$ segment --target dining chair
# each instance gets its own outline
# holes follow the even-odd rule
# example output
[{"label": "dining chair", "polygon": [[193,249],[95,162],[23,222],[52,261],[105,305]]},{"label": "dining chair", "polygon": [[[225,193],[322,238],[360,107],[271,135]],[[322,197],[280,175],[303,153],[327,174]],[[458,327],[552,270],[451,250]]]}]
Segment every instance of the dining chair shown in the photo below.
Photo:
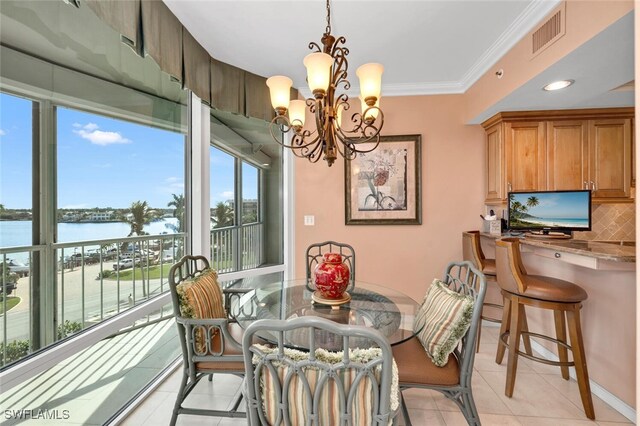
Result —
[{"label": "dining chair", "polygon": [[311,244],[306,251],[306,270],[307,288],[311,291],[315,291],[315,285],[313,281],[313,272],[316,266],[322,262],[325,253],[339,253],[343,258],[343,262],[349,267],[350,273],[350,282],[345,291],[352,291],[355,286],[355,273],[356,261],[355,251],[351,245],[334,241],[326,241],[324,242]]},{"label": "dining chair", "polygon": [[[309,316],[285,320],[258,320],[247,327],[243,339],[245,370],[244,388],[249,424],[254,426],[277,425],[312,425],[317,426],[348,425],[363,425],[386,426],[394,422],[400,401],[391,348],[385,337],[378,331],[369,327],[344,325],[322,318]],[[308,352],[286,348],[285,336],[289,333],[305,333],[308,337]],[[329,337],[342,343],[343,352],[331,352],[319,346]],[[252,344],[256,335],[264,331],[276,337],[270,346]],[[364,349],[350,349],[350,339],[364,339],[374,347]]]},{"label": "dining chair", "polygon": [[234,402],[231,409],[227,411],[184,407],[183,402],[203,377],[209,376],[210,381],[213,373],[221,373],[244,377],[244,364],[241,345],[242,337],[242,330],[235,320],[229,316],[228,310],[232,300],[240,295],[237,289],[221,290],[217,280],[217,272],[209,267],[209,262],[205,257],[187,255],[171,267],[169,274],[169,286],[183,359],[183,371],[180,386],[171,418],[170,424],[175,425],[178,415],[182,414],[224,417],[246,417],[246,413],[237,410],[241,401],[241,394]]},{"label": "dining chair", "polygon": [[[457,294],[461,297],[469,296],[472,301],[470,305],[471,312],[468,319],[468,327],[458,342],[454,344],[451,354],[444,358],[442,367],[436,365],[425,349],[420,339],[416,336],[401,344],[393,346],[393,355],[399,370],[399,383],[401,391],[411,388],[428,389],[438,391],[458,405],[469,425],[481,425],[480,419],[476,408],[472,391],[472,374],[476,351],[475,347],[486,289],[486,279],[484,274],[467,261],[450,263],[446,268],[441,284],[449,289],[451,294]],[[406,426],[412,424],[404,400],[401,405]],[[415,333],[423,332],[416,322]],[[426,308],[427,296],[421,309]]]}]

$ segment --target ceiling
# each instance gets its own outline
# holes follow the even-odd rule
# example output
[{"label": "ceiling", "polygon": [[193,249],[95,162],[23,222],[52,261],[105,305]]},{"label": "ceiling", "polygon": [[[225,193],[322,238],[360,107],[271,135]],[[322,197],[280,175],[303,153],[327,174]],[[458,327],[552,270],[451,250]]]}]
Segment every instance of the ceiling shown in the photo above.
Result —
[{"label": "ceiling", "polygon": [[[559,0],[507,0],[391,1],[333,0],[332,5],[332,34],[346,36],[349,51],[351,90],[347,93],[351,96],[358,94],[355,68],[366,62],[380,62],[385,66],[382,94],[386,96],[463,93],[559,4]],[[184,25],[214,58],[263,76],[288,75],[305,96],[310,96],[305,80],[306,75],[302,60],[308,52],[308,42],[319,42],[325,27],[326,12],[324,0],[271,1],[163,0]],[[612,91],[617,87],[634,80],[633,13],[630,13],[494,105],[471,120],[470,124],[479,123],[499,111],[628,106],[634,106],[634,90]],[[568,89],[553,93],[541,91],[542,86],[557,79],[573,79],[577,82]]]},{"label": "ceiling", "polygon": [[[558,4],[558,0],[424,1],[371,1],[333,0],[331,10],[332,35],[346,37],[349,50],[349,78],[356,89],[355,69],[366,62],[380,62],[386,67],[383,76],[383,96],[446,93],[462,93],[550,11]],[[163,0],[194,37],[217,59],[262,76],[287,75],[293,79],[295,87],[308,92],[305,80],[306,72],[302,62],[305,55],[309,53],[308,43],[312,41],[319,43],[326,26],[326,6],[324,0],[272,1]]]}]

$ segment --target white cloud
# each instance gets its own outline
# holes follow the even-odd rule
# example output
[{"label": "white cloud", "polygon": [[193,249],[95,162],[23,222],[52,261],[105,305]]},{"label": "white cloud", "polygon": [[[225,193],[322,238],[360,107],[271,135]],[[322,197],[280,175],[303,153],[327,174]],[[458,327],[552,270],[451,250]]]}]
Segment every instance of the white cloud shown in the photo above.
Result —
[{"label": "white cloud", "polygon": [[0,129],[0,136],[2,136],[6,135],[6,132],[4,130]]},{"label": "white cloud", "polygon": [[184,183],[182,179],[175,177],[167,177],[162,185],[155,188],[157,192],[163,194],[180,194],[184,193]]},{"label": "white cloud", "polygon": [[[93,144],[103,146],[114,144],[126,144],[131,143],[131,140],[125,138],[118,132],[106,131],[98,130],[98,126],[94,123],[89,123],[76,130],[72,131],[84,139],[88,140]],[[77,122],[72,126],[76,127]]]},{"label": "white cloud", "polygon": [[93,167],[96,168],[103,168],[101,169],[111,168],[112,166],[112,164],[110,163],[105,163],[101,164],[93,164]]},{"label": "white cloud", "polygon": [[232,191],[225,191],[221,193],[220,192],[220,196],[224,199],[233,199],[234,195],[234,192]]},{"label": "white cloud", "polygon": [[75,128],[81,128],[82,126],[81,124],[76,122],[77,123],[73,123],[72,126]]}]

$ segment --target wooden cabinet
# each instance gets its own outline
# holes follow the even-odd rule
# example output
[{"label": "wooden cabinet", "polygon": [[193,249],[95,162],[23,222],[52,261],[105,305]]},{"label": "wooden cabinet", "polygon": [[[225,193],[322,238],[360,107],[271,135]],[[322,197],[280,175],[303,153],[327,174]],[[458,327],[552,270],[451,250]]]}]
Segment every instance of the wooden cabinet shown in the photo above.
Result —
[{"label": "wooden cabinet", "polygon": [[506,202],[507,192],[530,191],[591,189],[594,202],[631,202],[632,171],[633,127],[634,108],[605,109],[515,112],[500,113],[483,123],[486,130],[487,164],[487,185],[486,204],[494,205]]},{"label": "wooden cabinet", "polygon": [[545,122],[527,122],[515,123],[505,123],[506,171],[507,191],[521,192],[538,190],[546,185],[545,139]]},{"label": "wooden cabinet", "polygon": [[631,119],[610,119],[608,120],[590,120],[588,125],[589,129],[589,163],[590,177],[589,181],[592,189],[594,198],[630,198],[632,141],[631,126]]},{"label": "wooden cabinet", "polygon": [[588,129],[587,122],[580,120],[573,120],[569,121],[551,121],[547,123],[547,165],[548,173],[547,190],[560,190],[587,189],[589,180],[589,158]]},{"label": "wooden cabinet", "polygon": [[486,129],[486,144],[487,160],[486,164],[487,176],[487,190],[486,199],[492,202],[499,202],[506,198],[505,180],[504,179],[505,173],[504,169],[505,165],[504,142],[502,136],[502,125],[496,125]]}]

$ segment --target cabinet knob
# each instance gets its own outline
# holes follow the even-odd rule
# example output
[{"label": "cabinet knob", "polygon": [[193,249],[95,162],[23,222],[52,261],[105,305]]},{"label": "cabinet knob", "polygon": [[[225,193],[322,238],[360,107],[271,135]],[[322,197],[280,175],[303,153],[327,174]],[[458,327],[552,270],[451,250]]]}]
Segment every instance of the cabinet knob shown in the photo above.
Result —
[{"label": "cabinet knob", "polygon": [[592,181],[590,182],[591,186],[591,190],[593,191],[596,191],[597,189],[595,184],[594,181]]},{"label": "cabinet knob", "polygon": [[589,189],[589,186],[587,181],[585,181],[587,180],[583,181],[583,189],[585,189],[585,190]]},{"label": "cabinet knob", "polygon": [[512,192],[512,185],[509,181],[507,184],[507,186],[508,192]]},{"label": "cabinet knob", "polygon": [[558,252],[556,252],[554,256],[555,256],[555,258],[559,259],[561,256],[562,255]]}]

